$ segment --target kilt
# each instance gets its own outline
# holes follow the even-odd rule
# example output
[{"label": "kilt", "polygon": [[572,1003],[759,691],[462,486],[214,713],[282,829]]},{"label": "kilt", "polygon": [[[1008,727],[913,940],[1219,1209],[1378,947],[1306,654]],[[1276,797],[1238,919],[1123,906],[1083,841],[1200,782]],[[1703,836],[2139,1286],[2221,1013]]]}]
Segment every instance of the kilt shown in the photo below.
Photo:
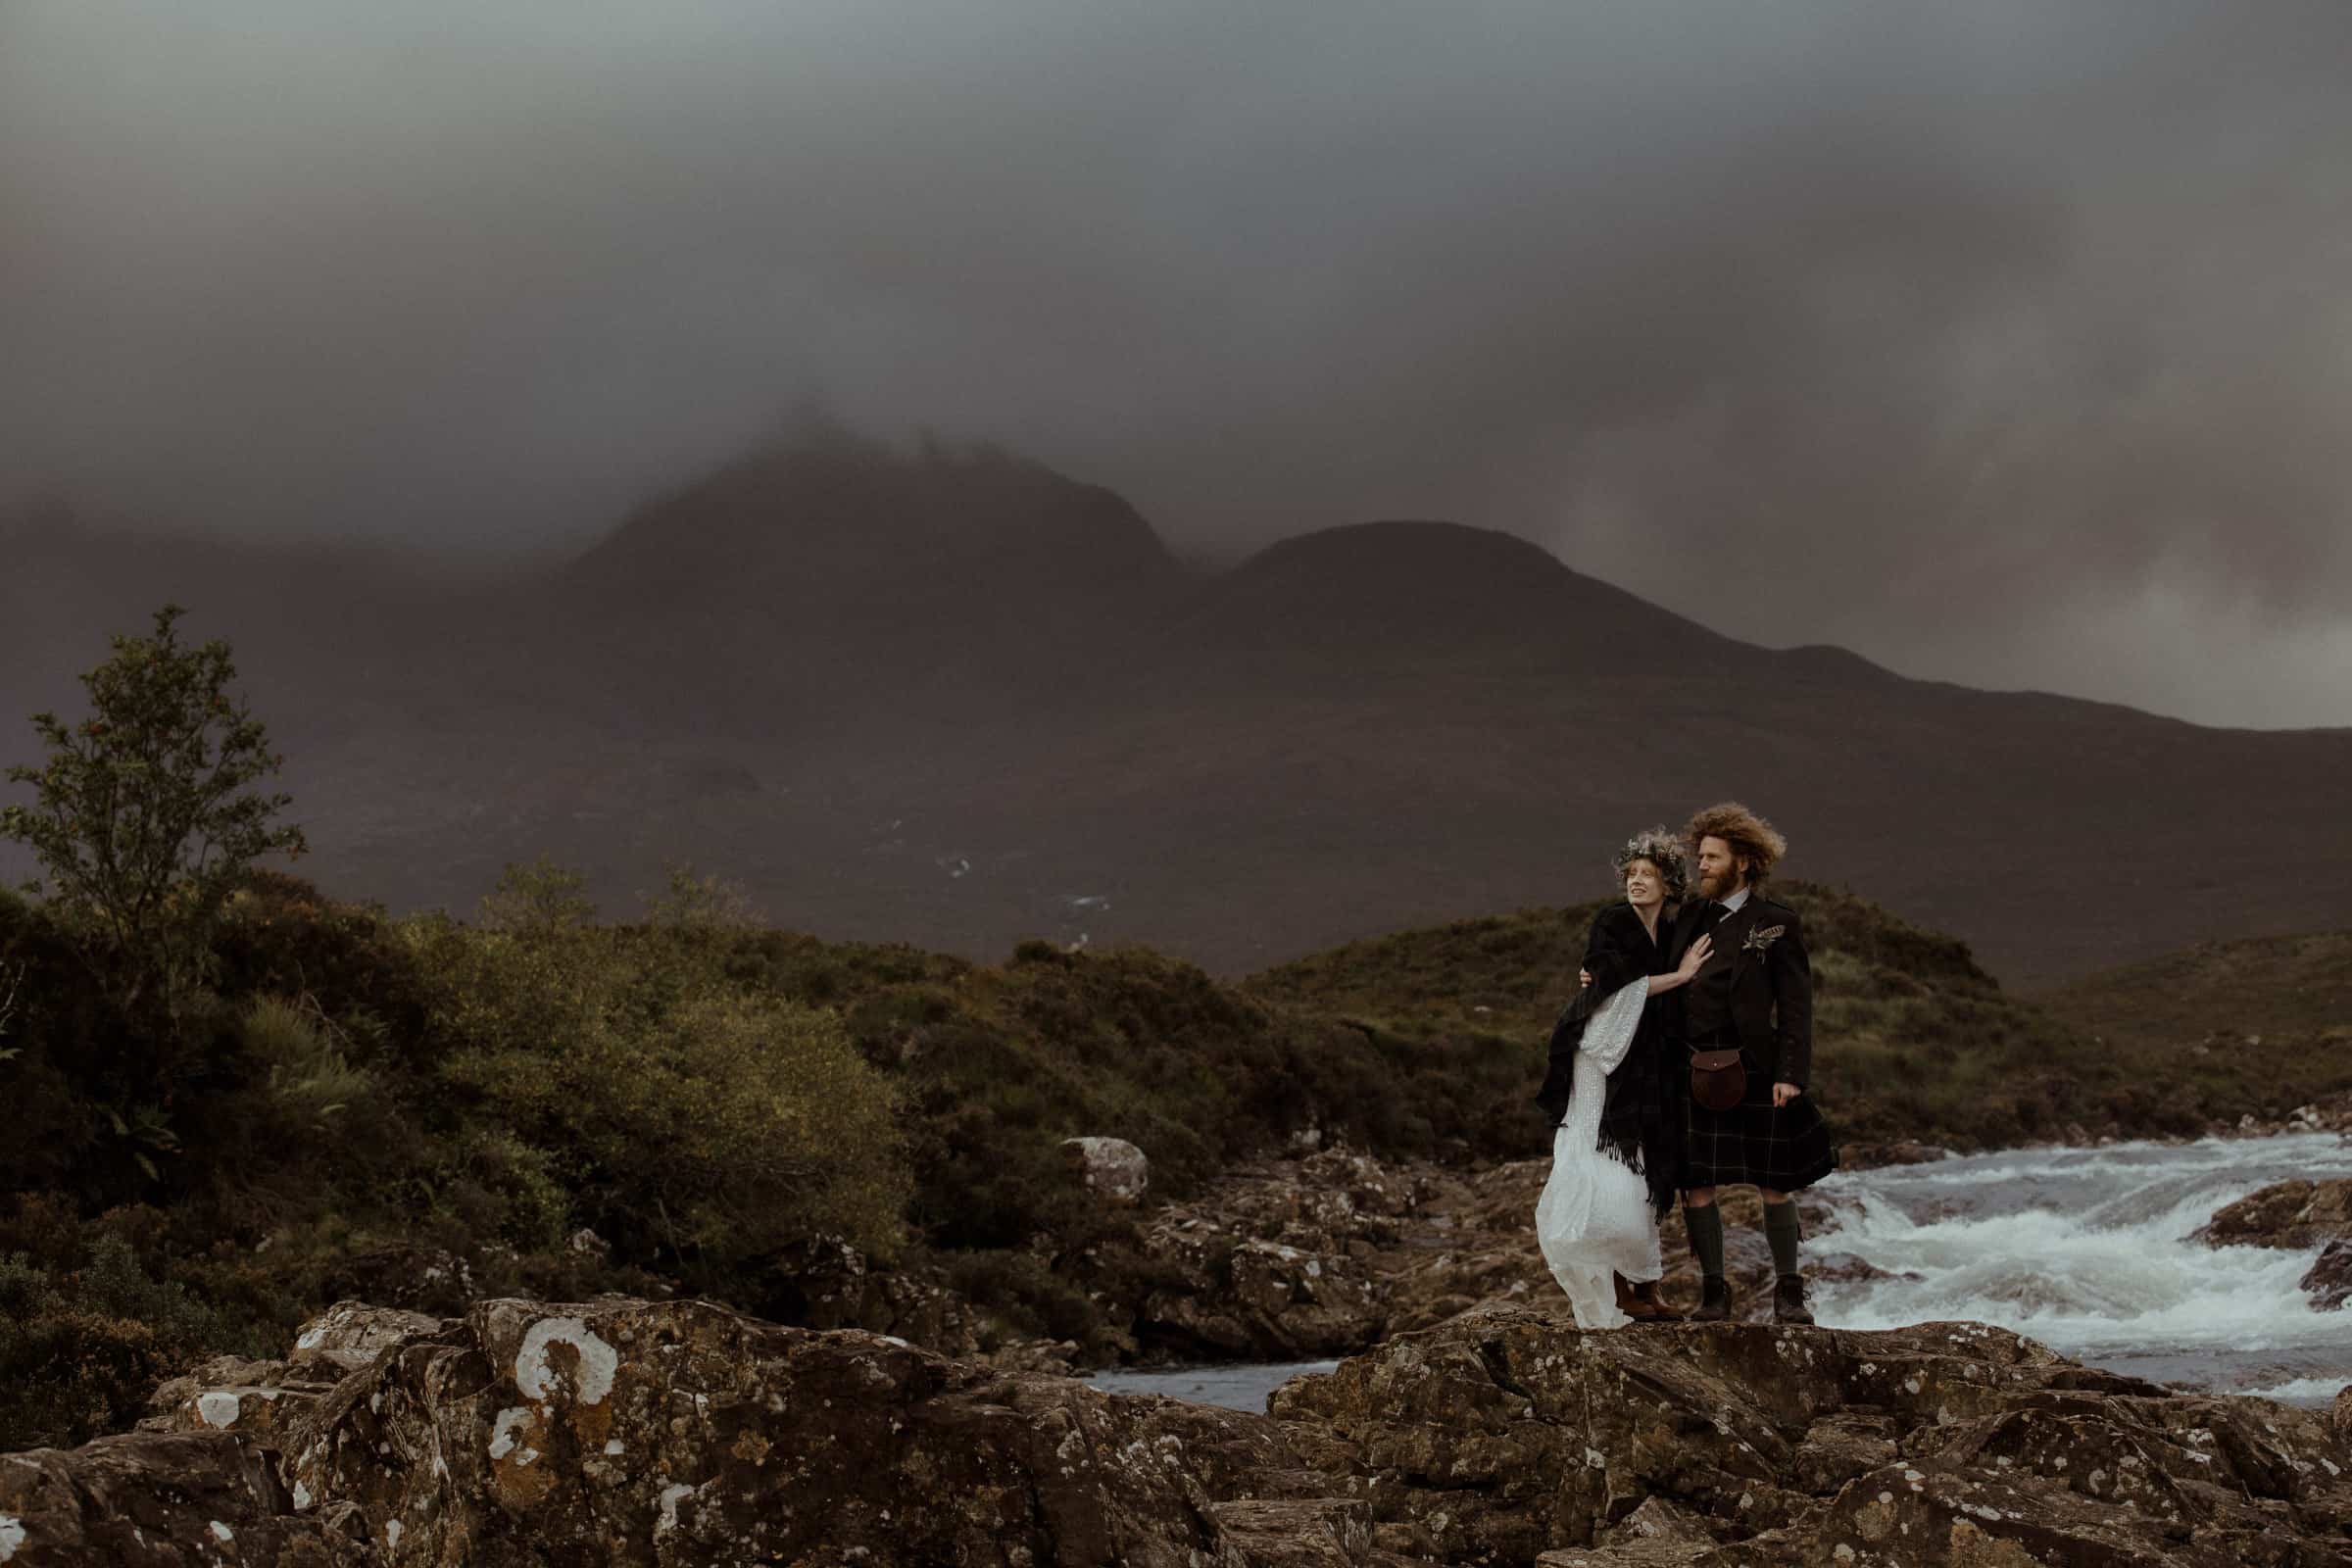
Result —
[{"label": "kilt", "polygon": [[1772,1078],[1749,1063],[1742,1103],[1725,1112],[1706,1109],[1685,1094],[1686,1129],[1682,1185],[1690,1188],[1731,1185],[1750,1185],[1789,1193],[1810,1185],[1838,1168],[1838,1156],[1826,1122],[1810,1090],[1783,1108],[1772,1105]]}]

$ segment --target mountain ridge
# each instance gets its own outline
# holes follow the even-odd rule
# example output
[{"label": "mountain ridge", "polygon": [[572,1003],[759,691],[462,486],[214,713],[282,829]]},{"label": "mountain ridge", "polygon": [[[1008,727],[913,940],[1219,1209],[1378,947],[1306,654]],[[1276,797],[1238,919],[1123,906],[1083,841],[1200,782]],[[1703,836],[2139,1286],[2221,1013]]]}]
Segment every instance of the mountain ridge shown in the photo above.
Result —
[{"label": "mountain ridge", "polygon": [[[0,590],[0,609],[26,612],[0,693],[18,711],[74,702],[73,675],[105,655],[100,629],[139,630],[160,595],[191,604],[190,634],[231,637],[263,717],[277,727],[319,876],[334,889],[403,906],[468,906],[506,861],[554,853],[611,896],[661,883],[661,862],[683,858],[739,879],[788,923],[844,937],[900,938],[985,957],[1021,937],[1142,941],[1234,973],[1388,928],[1580,897],[1627,832],[1723,798],[1746,799],[1790,834],[1796,874],[1865,888],[1966,937],[2007,980],[2035,984],[2212,938],[2284,933],[2328,917],[2325,886],[2352,876],[2352,840],[2332,779],[2352,775],[2352,730],[2229,731],[2060,694],[2005,694],[1905,676],[1822,644],[1771,650],[1718,634],[1574,568],[1524,538],[1456,523],[1393,519],[1310,531],[1209,573],[1180,564],[1143,516],[1110,493],[1004,454],[912,453],[856,442],[760,453],[659,496],[563,564],[458,593],[421,577],[284,568],[266,547],[216,549],[203,570],[122,541],[85,546]],[[2282,886],[2242,853],[2244,819],[2311,823],[2310,875]]]}]

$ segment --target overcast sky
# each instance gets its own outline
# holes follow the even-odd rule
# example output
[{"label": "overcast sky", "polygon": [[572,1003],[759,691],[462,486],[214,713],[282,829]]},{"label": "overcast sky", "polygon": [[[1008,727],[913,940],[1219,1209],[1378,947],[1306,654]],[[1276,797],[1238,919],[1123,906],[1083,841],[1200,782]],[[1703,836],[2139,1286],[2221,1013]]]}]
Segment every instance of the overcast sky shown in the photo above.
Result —
[{"label": "overcast sky", "polygon": [[0,503],[40,494],[153,524],[529,546],[593,534],[627,507],[811,405],[874,430],[997,439],[1125,493],[1185,553],[1231,553],[1299,529],[1384,516],[1436,516],[1516,530],[1588,570],[1733,634],[1772,644],[1841,643],[1906,673],[2109,698],[2212,723],[2352,724],[2352,4],[2141,0],[1382,3],[1378,0],[688,0],[110,5],[96,0],[0,0]]}]

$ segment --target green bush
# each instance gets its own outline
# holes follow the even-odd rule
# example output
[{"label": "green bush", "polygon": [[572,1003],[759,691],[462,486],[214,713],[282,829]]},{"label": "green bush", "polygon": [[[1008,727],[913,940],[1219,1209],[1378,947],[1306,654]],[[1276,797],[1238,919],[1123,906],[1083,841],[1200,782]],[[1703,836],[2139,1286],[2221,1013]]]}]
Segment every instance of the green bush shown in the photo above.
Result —
[{"label": "green bush", "polygon": [[589,1224],[634,1261],[664,1258],[707,1284],[736,1280],[765,1253],[815,1231],[832,1231],[884,1257],[900,1247],[906,1189],[892,1086],[863,1059],[833,1012],[748,988],[731,979],[707,928],[628,930],[591,925],[575,885],[544,865],[509,878],[477,929],[439,917],[407,922],[402,932],[422,969],[438,977],[433,1022],[450,1040],[441,1081],[464,1094],[466,1116],[501,1129],[511,1168],[543,1168],[568,1196],[567,1223]]},{"label": "green bush", "polygon": [[138,1417],[156,1385],[233,1337],[220,1314],[176,1284],[151,1276],[125,1236],[99,1233],[76,1267],[45,1267],[22,1250],[0,1256],[0,1452],[37,1446],[72,1446],[125,1427]]}]

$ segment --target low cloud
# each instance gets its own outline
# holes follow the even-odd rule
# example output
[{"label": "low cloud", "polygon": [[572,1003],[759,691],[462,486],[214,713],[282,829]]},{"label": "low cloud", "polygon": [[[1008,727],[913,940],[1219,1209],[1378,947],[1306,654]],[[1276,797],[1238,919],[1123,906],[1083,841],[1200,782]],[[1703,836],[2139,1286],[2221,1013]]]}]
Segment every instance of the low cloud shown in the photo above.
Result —
[{"label": "low cloud", "polygon": [[1376,516],[1439,515],[1523,532],[1586,568],[1733,633],[1774,643],[1840,642],[1910,673],[2111,697],[2218,723],[2352,723],[2343,415],[2352,398],[2340,267],[2352,230],[2338,169],[2352,137],[2352,12],[2336,4],[1576,5],[938,3],[514,7],[120,6],[48,0],[0,14],[0,498],[46,493],[157,524],[521,551],[587,537],[630,503],[815,403],[858,424],[1002,440],[1129,494],[1181,550],[1233,553],[1300,529]]}]

